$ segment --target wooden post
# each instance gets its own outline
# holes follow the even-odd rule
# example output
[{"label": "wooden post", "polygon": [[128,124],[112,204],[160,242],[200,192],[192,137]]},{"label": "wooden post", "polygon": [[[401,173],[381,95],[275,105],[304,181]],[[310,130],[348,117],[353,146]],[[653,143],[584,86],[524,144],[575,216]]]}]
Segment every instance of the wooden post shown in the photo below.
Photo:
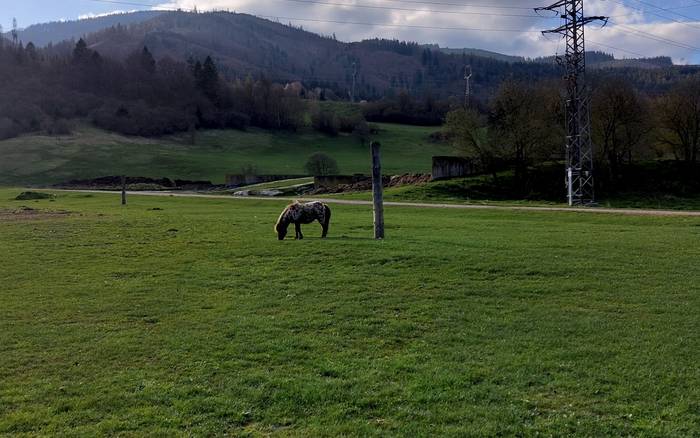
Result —
[{"label": "wooden post", "polygon": [[122,185],[121,200],[121,205],[125,205],[127,204],[126,195],[126,176],[124,175],[122,175],[121,180]]},{"label": "wooden post", "polygon": [[372,159],[372,181],[373,195],[374,217],[374,239],[384,239],[384,225],[383,202],[383,186],[380,156],[380,144],[377,142],[371,142],[370,146]]}]

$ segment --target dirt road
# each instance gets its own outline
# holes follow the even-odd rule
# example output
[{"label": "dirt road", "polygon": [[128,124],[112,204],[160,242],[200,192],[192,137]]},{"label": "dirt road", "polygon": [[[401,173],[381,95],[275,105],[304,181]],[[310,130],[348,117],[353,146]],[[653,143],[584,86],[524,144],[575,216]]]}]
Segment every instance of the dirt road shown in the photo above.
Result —
[{"label": "dirt road", "polygon": [[[626,209],[591,207],[593,208],[573,207],[518,206],[467,204],[430,203],[412,202],[398,202],[386,201],[383,205],[391,207],[463,209],[474,209],[520,211],[564,212],[579,213],[618,214],[645,216],[671,216],[700,217],[700,211],[665,210],[643,209]],[[200,198],[237,201],[238,200],[285,201],[299,200],[304,201],[319,201],[330,204],[355,205],[361,205],[372,206],[372,201],[324,198],[284,197],[242,197],[182,192],[158,191],[131,191],[126,194],[132,196],[151,196]],[[53,191],[89,193],[105,193],[118,195],[122,192],[116,191],[88,190],[57,190]]]}]

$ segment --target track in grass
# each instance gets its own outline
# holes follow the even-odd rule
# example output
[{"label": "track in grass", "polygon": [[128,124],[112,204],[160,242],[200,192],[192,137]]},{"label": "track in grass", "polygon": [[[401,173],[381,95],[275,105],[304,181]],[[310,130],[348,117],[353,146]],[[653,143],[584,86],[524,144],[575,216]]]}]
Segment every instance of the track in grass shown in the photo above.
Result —
[{"label": "track in grass", "polygon": [[541,434],[552,435],[691,435],[697,428],[700,379],[697,309],[700,305],[700,219],[691,217],[640,217],[513,211],[386,208],[387,241],[371,240],[371,211],[367,206],[335,205],[329,240],[319,240],[320,226],[305,226],[306,240],[278,242],[271,228],[285,202],[135,197],[123,209],[112,194],[60,194],[55,201],[9,201],[20,191],[0,190],[0,209],[13,212],[25,205],[42,212],[70,211],[54,218],[0,221],[0,244],[4,255],[0,281],[0,433],[55,434],[176,434],[389,435]]}]

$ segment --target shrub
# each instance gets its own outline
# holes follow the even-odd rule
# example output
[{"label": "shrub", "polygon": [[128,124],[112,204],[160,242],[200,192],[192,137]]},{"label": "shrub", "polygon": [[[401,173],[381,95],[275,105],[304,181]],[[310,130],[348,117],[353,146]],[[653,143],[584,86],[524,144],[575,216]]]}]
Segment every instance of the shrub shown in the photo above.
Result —
[{"label": "shrub", "polygon": [[21,127],[12,120],[8,118],[4,117],[0,117],[0,140],[8,139],[13,138],[19,135],[21,131]]},{"label": "shrub", "polygon": [[27,191],[19,194],[14,200],[32,200],[53,199],[55,196],[51,194],[40,192]]},{"label": "shrub", "polygon": [[332,136],[337,136],[340,130],[340,119],[332,112],[325,109],[316,108],[312,111],[311,115],[312,127],[316,130]]},{"label": "shrub", "polygon": [[72,133],[72,128],[71,124],[68,120],[62,119],[55,120],[50,120],[45,123],[45,129],[47,134],[52,136],[69,135]]},{"label": "shrub", "polygon": [[338,166],[335,160],[326,154],[318,152],[310,156],[303,169],[309,174],[313,176],[318,176],[333,175],[338,173]]}]

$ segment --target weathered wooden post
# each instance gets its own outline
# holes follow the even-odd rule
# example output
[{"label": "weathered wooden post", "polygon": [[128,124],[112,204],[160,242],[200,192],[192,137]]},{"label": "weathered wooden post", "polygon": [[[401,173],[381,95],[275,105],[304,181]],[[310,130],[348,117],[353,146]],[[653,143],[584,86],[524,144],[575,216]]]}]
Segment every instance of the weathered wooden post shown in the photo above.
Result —
[{"label": "weathered wooden post", "polygon": [[127,204],[126,195],[126,176],[122,174],[121,179],[122,190],[121,193],[121,205],[125,205]]},{"label": "weathered wooden post", "polygon": [[372,159],[372,181],[373,195],[374,217],[374,239],[384,239],[384,225],[383,202],[383,186],[380,156],[380,143],[376,142],[371,142],[370,146]]}]

